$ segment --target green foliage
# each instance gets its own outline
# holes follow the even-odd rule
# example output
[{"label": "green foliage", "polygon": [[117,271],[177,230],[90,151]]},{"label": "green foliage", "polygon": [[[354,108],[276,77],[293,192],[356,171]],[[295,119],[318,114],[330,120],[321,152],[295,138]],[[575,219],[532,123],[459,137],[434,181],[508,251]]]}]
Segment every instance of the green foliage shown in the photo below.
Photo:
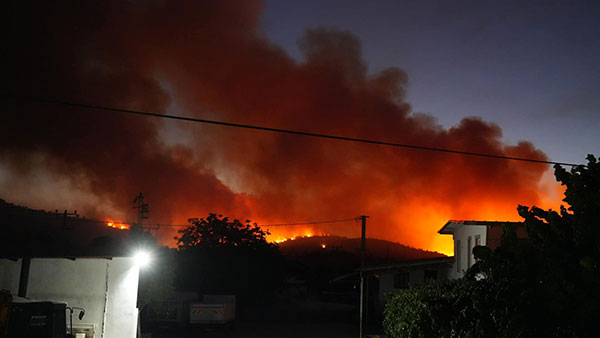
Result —
[{"label": "green foliage", "polygon": [[560,212],[519,206],[518,210],[523,219],[528,238],[518,240],[514,227],[505,227],[501,245],[493,252],[484,247],[473,248],[476,262],[463,279],[450,281],[439,281],[405,291],[392,297],[386,307],[384,325],[387,333],[394,337],[596,337],[597,316],[600,311],[600,205],[600,166],[595,157],[589,155],[587,166],[578,166],[569,172],[559,166],[554,167],[556,177],[566,188],[564,201],[568,205],[561,207]]},{"label": "green foliage", "polygon": [[389,301],[386,305],[384,312],[384,320],[383,324],[385,332],[393,337],[419,338],[432,337],[441,337],[448,336],[452,329],[453,305],[459,302],[457,290],[460,289],[462,281],[454,281],[432,281],[422,285],[410,289],[404,290],[397,294],[391,296]]},{"label": "green foliage", "polygon": [[[438,337],[493,337],[502,331],[508,331],[505,326],[501,328],[495,322],[497,317],[488,304],[493,303],[492,299],[498,301],[498,296],[489,293],[489,285],[484,281],[477,281],[466,279],[456,279],[454,280],[446,280],[430,281],[424,284],[403,291],[390,297],[384,311],[384,329],[387,334],[393,337],[421,338]],[[510,335],[502,335],[500,336],[513,337]]]}]

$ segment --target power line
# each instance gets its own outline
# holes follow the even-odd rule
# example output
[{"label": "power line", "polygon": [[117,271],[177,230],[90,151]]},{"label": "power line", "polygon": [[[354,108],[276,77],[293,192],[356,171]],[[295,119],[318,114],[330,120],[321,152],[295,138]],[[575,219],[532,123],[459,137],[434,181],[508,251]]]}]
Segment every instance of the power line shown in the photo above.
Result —
[{"label": "power line", "polygon": [[[335,220],[314,221],[308,222],[285,223],[269,224],[256,224],[260,227],[271,227],[290,226],[313,225],[317,224],[338,223],[346,222],[351,221],[355,221],[360,218],[354,217],[354,218]],[[155,223],[157,224],[144,224],[145,227],[149,226],[160,227],[189,227],[194,225],[192,224],[161,224]],[[128,225],[132,222],[110,222],[116,224],[123,224]]]},{"label": "power line", "polygon": [[190,227],[194,225],[192,224],[147,224],[151,226],[162,227]]},{"label": "power line", "polygon": [[[107,225],[105,224],[124,225],[129,225],[136,224],[135,222],[131,221],[105,221],[88,219],[84,219],[78,218],[80,219],[73,219],[74,221],[79,222],[89,223],[102,224]],[[144,229],[146,227],[188,227],[193,225],[191,224],[171,224],[151,223],[144,223],[143,225]]]},{"label": "power line", "polygon": [[[356,216],[355,218],[336,220],[317,221],[307,222],[290,223],[268,224],[256,224],[260,227],[266,227],[270,226],[272,227],[289,226],[312,225],[316,224],[337,223],[345,222],[350,221],[357,220]],[[166,227],[190,227],[194,224],[174,224],[152,223],[144,223],[144,228],[149,227],[157,228]],[[130,225],[135,224],[135,222],[121,221],[112,221],[114,222],[91,220],[79,219],[76,221],[82,222],[102,224],[106,224],[110,223],[116,225]]]},{"label": "power line", "polygon": [[272,226],[270,227],[289,226],[311,225],[318,224],[335,223],[339,223],[357,220],[357,216],[353,218],[337,220],[316,221],[310,222],[286,223],[270,224],[265,224],[263,225],[259,224],[260,227],[267,227]]},{"label": "power line", "polygon": [[540,160],[526,158],[464,151],[442,148],[405,144],[374,140],[333,135],[293,130],[273,128],[253,125],[226,122],[163,114],[154,113],[89,104],[77,103],[72,102],[25,96],[21,97],[13,96],[6,96],[10,98],[34,102],[61,105],[72,107],[91,109],[116,112],[169,119],[208,124],[248,129],[272,132],[338,140],[345,141],[389,146],[420,150],[431,151],[479,157],[498,159],[518,161],[533,163],[559,165],[575,167],[576,166],[584,166],[586,165],[563,162]]},{"label": "power line", "polygon": [[[308,222],[287,223],[269,224],[256,224],[260,227],[270,227],[290,226],[311,225],[318,224],[335,223],[339,223],[343,222],[354,221],[359,218],[354,218],[335,220],[316,221]],[[144,224],[145,227],[149,226],[158,227],[189,227],[194,225],[192,224],[160,224]],[[132,224],[127,222],[111,222],[114,224]]]},{"label": "power line", "polygon": [[[334,220],[315,221],[305,222],[286,223],[268,224],[256,224],[260,227],[275,227],[292,226],[311,225],[333,223],[339,223],[353,221],[358,221],[361,217],[355,217],[353,218]],[[107,226],[108,224],[117,225],[123,225],[130,226],[136,222],[130,221],[106,221],[83,218],[69,218],[70,223],[89,223]],[[194,224],[177,224],[155,223],[144,223],[142,228],[150,228],[157,229],[163,227],[190,227]],[[63,213],[52,213],[45,215],[36,215],[37,218],[45,218],[49,216],[63,216]]]},{"label": "power line", "polygon": [[[289,223],[267,224],[256,224],[260,227],[265,227],[272,226],[270,227],[289,226],[312,225],[318,224],[339,223],[351,221],[355,221],[360,218],[354,217],[354,218],[335,220],[316,221],[306,222]],[[104,221],[88,219],[83,219],[74,219],[74,221],[79,222],[88,223],[103,224],[126,225],[130,225],[135,224],[135,222],[123,221]],[[194,224],[176,224],[154,223],[144,223],[144,228],[149,227],[190,227]]]}]

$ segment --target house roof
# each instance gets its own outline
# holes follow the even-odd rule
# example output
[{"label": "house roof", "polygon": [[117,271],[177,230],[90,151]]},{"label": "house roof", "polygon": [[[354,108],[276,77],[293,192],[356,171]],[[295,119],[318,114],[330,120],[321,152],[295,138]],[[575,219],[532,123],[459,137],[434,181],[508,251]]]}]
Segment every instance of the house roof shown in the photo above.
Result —
[{"label": "house roof", "polygon": [[361,271],[369,275],[392,270],[404,270],[412,268],[422,268],[441,265],[452,265],[454,261],[454,256],[448,257],[439,257],[423,259],[403,261],[399,262],[363,267],[335,278],[329,282],[336,282],[359,274]]},{"label": "house roof", "polygon": [[441,264],[452,264],[454,260],[453,256],[448,257],[440,257],[423,259],[404,261],[393,263],[379,265],[369,266],[359,269],[365,272],[378,272],[382,271],[409,268],[415,268]]},{"label": "house roof", "polygon": [[488,221],[466,220],[450,220],[437,232],[440,234],[453,234],[455,230],[456,230],[460,227],[465,226],[486,226],[490,227],[497,226],[502,226],[506,224],[523,225],[523,222],[501,221]]}]

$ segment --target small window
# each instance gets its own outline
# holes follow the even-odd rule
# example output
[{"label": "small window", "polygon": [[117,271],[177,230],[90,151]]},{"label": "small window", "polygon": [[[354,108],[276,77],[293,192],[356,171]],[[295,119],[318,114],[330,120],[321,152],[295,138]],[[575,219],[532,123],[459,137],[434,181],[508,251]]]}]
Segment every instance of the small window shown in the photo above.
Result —
[{"label": "small window", "polygon": [[481,237],[480,235],[476,235],[475,238],[475,246],[479,246],[483,245],[481,243]]},{"label": "small window", "polygon": [[404,271],[402,271],[394,274],[393,287],[396,289],[405,289],[409,287],[409,273]]},{"label": "small window", "polygon": [[470,235],[467,240],[467,251],[468,249],[467,256],[467,268],[469,268],[472,264],[472,248],[473,250],[472,242],[472,238]]},{"label": "small window", "polygon": [[436,270],[425,270],[424,273],[424,277],[425,281],[432,280],[437,280],[438,278],[438,271]]}]

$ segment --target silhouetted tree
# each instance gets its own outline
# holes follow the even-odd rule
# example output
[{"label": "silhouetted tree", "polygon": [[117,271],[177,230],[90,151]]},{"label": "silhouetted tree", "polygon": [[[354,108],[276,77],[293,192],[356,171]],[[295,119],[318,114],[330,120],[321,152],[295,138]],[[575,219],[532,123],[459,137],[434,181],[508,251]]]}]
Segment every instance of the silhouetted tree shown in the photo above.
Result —
[{"label": "silhouetted tree", "polygon": [[277,245],[266,241],[268,233],[249,221],[243,223],[237,220],[230,221],[227,217],[210,213],[207,218],[193,218],[189,220],[191,226],[178,232],[182,235],[176,237],[178,244],[178,257],[177,288],[187,290],[195,290],[201,294],[218,293],[231,293],[243,298],[249,298],[258,297],[277,288],[283,280],[282,259]]},{"label": "silhouetted tree", "polygon": [[276,249],[278,245],[267,242],[266,237],[268,233],[260,228],[257,224],[253,224],[248,220],[242,224],[239,220],[230,221],[227,217],[210,213],[206,219],[202,218],[192,218],[187,221],[193,225],[178,232],[182,235],[176,238],[179,249],[186,249],[194,247],[203,247],[207,248],[214,247],[222,248],[227,247],[245,247],[253,250]]}]

